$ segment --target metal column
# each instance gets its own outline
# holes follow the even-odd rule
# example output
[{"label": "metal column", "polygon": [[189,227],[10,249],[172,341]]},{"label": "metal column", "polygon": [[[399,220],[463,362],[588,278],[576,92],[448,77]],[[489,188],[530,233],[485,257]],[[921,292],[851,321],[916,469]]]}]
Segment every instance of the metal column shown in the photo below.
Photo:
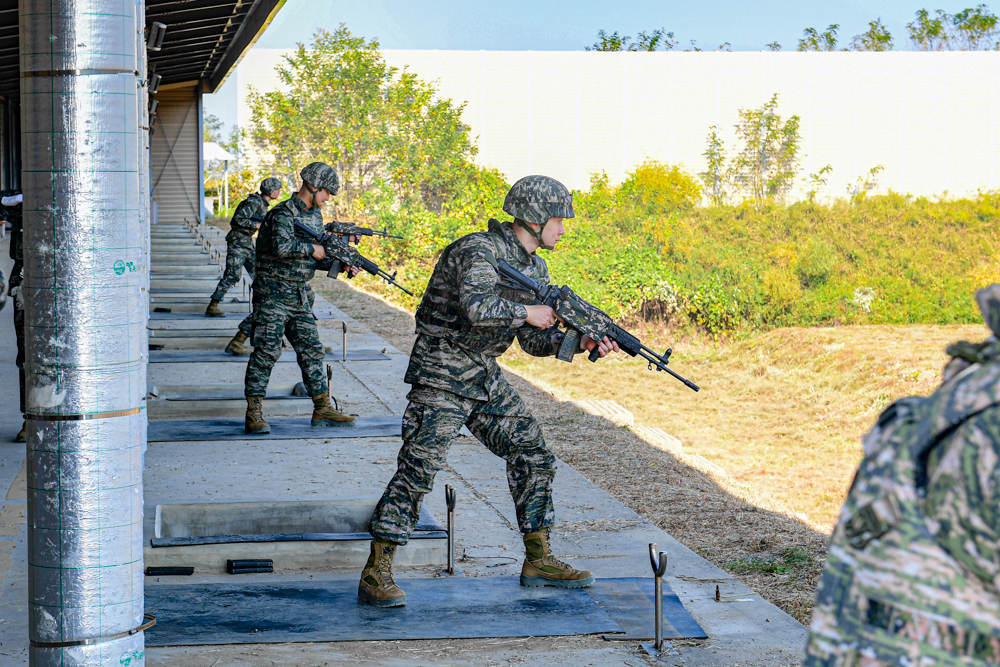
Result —
[{"label": "metal column", "polygon": [[146,69],[141,54],[144,0],[19,0],[25,268],[27,435],[30,665],[42,666],[144,665],[143,614],[142,540],[142,454],[147,433],[142,400],[145,392],[146,232],[148,222],[139,161],[146,140],[140,127],[145,99],[142,84]]}]

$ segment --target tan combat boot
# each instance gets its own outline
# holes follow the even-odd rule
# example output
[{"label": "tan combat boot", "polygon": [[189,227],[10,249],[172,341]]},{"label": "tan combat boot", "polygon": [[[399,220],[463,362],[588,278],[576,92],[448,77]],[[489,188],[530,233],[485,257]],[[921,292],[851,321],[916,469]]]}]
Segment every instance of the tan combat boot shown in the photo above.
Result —
[{"label": "tan combat boot", "polygon": [[245,347],[244,344],[247,340],[248,336],[240,330],[228,344],[224,351],[228,354],[235,356],[248,356],[252,351],[249,347]]},{"label": "tan combat boot", "polygon": [[314,410],[311,423],[312,427],[325,426],[345,426],[355,421],[355,417],[343,414],[336,409],[330,402],[329,395],[325,393],[311,397],[314,403]]},{"label": "tan combat boot", "polygon": [[531,587],[540,587],[545,586],[571,588],[582,588],[592,585],[595,579],[590,571],[576,569],[552,556],[548,540],[548,530],[537,531],[523,535],[526,553],[526,558],[522,568],[520,582],[522,586]]},{"label": "tan combat boot", "polygon": [[21,430],[15,436],[14,442],[19,443],[26,443],[26,422],[23,420]]},{"label": "tan combat boot", "polygon": [[247,396],[247,402],[248,406],[245,419],[245,432],[249,434],[266,434],[270,433],[270,425],[264,420],[262,412],[262,405],[263,397],[257,396]]},{"label": "tan combat boot", "polygon": [[363,571],[359,585],[358,596],[361,601],[379,607],[397,607],[406,605],[406,594],[394,581],[392,570],[393,561],[397,545],[373,540],[371,544],[371,550],[369,558]]},{"label": "tan combat boot", "polygon": [[212,299],[205,312],[206,316],[211,317],[221,317],[226,315],[225,312],[218,308],[220,301],[215,299]]}]

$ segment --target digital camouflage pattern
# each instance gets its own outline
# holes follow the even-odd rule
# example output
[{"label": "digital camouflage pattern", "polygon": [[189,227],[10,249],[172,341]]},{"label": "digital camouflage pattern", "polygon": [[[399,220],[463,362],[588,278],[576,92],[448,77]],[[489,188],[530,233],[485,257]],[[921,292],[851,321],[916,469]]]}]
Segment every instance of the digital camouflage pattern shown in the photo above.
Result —
[{"label": "digital camouflage pattern", "polygon": [[324,232],[322,215],[319,209],[310,209],[297,194],[293,194],[290,198],[278,204],[270,210],[259,230],[256,247],[257,257],[257,276],[272,283],[307,283],[314,277],[317,262],[312,256],[314,249],[312,244],[297,238],[294,232],[293,219],[320,233]]},{"label": "digital camouflage pattern", "polygon": [[539,531],[550,526],[554,518],[551,488],[555,473],[555,458],[546,447],[539,425],[514,389],[499,374],[492,399],[482,402],[436,388],[415,386],[408,396],[410,402],[403,416],[403,445],[399,453],[397,471],[389,483],[373,515],[370,531],[378,541],[405,545],[418,522],[423,497],[432,490],[435,475],[446,463],[451,443],[464,425],[493,453],[507,461],[507,480],[514,503],[519,528],[524,533]]},{"label": "digital camouflage pattern", "polygon": [[280,180],[274,177],[268,177],[261,182],[259,187],[260,193],[269,195],[276,190],[280,190],[283,186]]},{"label": "digital camouflage pattern", "polygon": [[946,367],[945,382],[931,397],[901,399],[887,409],[864,441],[864,455],[833,534],[814,610],[805,662],[807,667],[1000,665],[1000,441],[1000,296],[1000,285],[993,285],[976,293],[985,321],[995,335],[982,344],[958,343],[947,350],[957,355]]},{"label": "digital camouflage pattern", "polygon": [[303,380],[310,397],[328,393],[328,386],[324,366],[325,349],[321,341],[312,310],[315,298],[308,285],[290,286],[286,284],[264,283],[259,280],[254,285],[261,295],[252,315],[250,339],[253,350],[249,359],[245,375],[245,396],[265,396],[271,372],[282,352],[282,336],[286,336],[296,353]]},{"label": "digital camouflage pattern", "polygon": [[24,372],[25,350],[25,313],[22,299],[19,292],[23,281],[23,234],[22,221],[23,203],[10,207],[3,207],[3,217],[6,221],[11,223],[11,239],[9,245],[9,256],[14,262],[8,285],[8,293],[14,302],[13,318],[17,345],[16,365],[19,373],[19,396],[20,412],[25,413],[25,376]]},{"label": "digital camouflage pattern", "polygon": [[317,231],[322,231],[322,217],[319,209],[310,209],[296,194],[272,208],[258,232],[257,247],[257,278],[253,284],[255,302],[249,337],[254,349],[250,356],[245,377],[245,396],[264,396],[272,369],[281,353],[281,339],[285,334],[295,351],[306,388],[312,396],[328,392],[323,362],[325,352],[312,311],[314,296],[308,284],[314,275],[317,262],[312,256],[313,246],[296,238],[292,221],[297,220]]},{"label": "digital camouflage pattern", "polygon": [[555,460],[545,445],[540,428],[516,392],[503,377],[496,360],[517,338],[523,350],[535,356],[554,356],[565,334],[555,327],[543,331],[525,324],[527,312],[524,304],[534,301],[523,293],[498,285],[497,260],[502,259],[545,285],[550,278],[544,259],[528,253],[515,234],[512,224],[489,220],[488,231],[470,234],[449,245],[441,255],[416,313],[417,335],[404,381],[412,385],[403,425],[403,445],[399,453],[397,470],[372,517],[371,532],[380,541],[405,544],[418,519],[421,500],[432,488],[435,474],[443,467],[452,441],[464,424],[490,451],[506,460],[508,480],[521,532],[534,532],[548,527],[554,519],[551,492]]},{"label": "digital camouflage pattern", "polygon": [[313,162],[303,168],[300,174],[302,180],[315,188],[322,188],[328,190],[332,196],[337,194],[339,190],[339,177],[335,170],[330,166],[321,162]]},{"label": "digital camouflage pattern", "polygon": [[524,305],[536,302],[533,295],[499,286],[496,262],[498,257],[543,285],[549,282],[548,270],[543,258],[528,253],[516,236],[511,222],[500,223],[490,219],[488,231],[470,234],[447,246],[439,259],[416,313],[416,339],[404,381],[410,384],[440,388],[467,398],[483,401],[495,398],[490,392],[500,371],[496,359],[508,349],[516,336],[522,349],[533,356],[552,356],[558,349],[565,335],[556,326],[543,331],[524,324],[528,313]]},{"label": "digital camouflage pattern", "polygon": [[572,200],[572,193],[561,183],[551,177],[533,175],[520,178],[510,189],[505,197],[503,210],[515,218],[535,224],[544,225],[551,217],[568,218],[575,218]]},{"label": "digital camouflage pattern", "polygon": [[253,193],[238,205],[230,222],[231,230],[226,234],[227,250],[225,271],[212,296],[212,300],[223,301],[226,294],[242,277],[242,271],[245,267],[252,281],[255,277],[256,265],[253,235],[267,214],[267,201],[261,194]]}]

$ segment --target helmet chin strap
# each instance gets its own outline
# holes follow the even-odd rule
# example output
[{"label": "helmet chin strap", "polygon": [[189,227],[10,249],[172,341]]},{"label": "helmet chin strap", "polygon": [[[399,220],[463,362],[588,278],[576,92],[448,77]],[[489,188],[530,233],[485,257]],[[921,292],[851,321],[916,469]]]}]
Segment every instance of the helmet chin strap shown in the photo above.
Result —
[{"label": "helmet chin strap", "polygon": [[305,181],[303,181],[303,185],[311,195],[312,202],[309,207],[310,210],[314,210],[316,207],[316,194],[320,188],[315,188]]},{"label": "helmet chin strap", "polygon": [[531,224],[518,218],[515,218],[515,222],[535,237],[538,242],[540,248],[551,251],[554,250],[554,246],[546,244],[542,239],[542,235],[547,222],[540,225],[540,228],[536,231],[531,225]]}]

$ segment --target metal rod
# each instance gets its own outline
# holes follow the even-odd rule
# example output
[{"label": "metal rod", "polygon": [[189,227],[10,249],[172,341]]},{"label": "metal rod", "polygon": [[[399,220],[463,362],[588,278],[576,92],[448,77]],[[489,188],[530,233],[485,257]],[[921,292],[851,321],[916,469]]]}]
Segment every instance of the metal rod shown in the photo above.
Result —
[{"label": "metal rod", "polygon": [[454,567],[454,540],[455,518],[455,510],[457,498],[456,490],[450,485],[446,485],[445,490],[447,509],[447,573],[451,575],[455,574]]},{"label": "metal rod", "polygon": [[345,320],[342,324],[342,361],[346,363],[347,349],[347,325]]},{"label": "metal rod", "polygon": [[668,558],[666,553],[661,551],[657,556],[657,545],[654,543],[649,543],[649,555],[654,577],[654,594],[655,598],[654,602],[655,614],[655,641],[654,646],[657,651],[661,651],[663,642],[662,635],[662,624],[663,576],[665,572]]}]

